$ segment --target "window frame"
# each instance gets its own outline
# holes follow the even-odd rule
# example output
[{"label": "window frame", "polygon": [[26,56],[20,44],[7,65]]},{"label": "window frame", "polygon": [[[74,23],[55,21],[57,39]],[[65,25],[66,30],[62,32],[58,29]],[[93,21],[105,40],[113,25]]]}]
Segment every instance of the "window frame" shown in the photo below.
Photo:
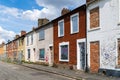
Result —
[{"label": "window frame", "polygon": [[27,49],[28,53],[28,59],[32,58],[31,57],[31,50],[29,49]]},{"label": "window frame", "polygon": [[[69,62],[69,42],[62,42],[64,43],[59,43],[59,61],[65,62]],[[66,45],[68,46],[68,59],[66,60],[61,59],[61,46],[63,46]]]},{"label": "window frame", "polygon": [[[39,32],[39,41],[42,40],[46,39],[45,38],[45,30],[44,29],[40,29]],[[43,31],[44,33],[44,37],[42,38],[40,38],[40,32]]]},{"label": "window frame", "polygon": [[31,34],[31,46],[33,43],[33,34]]},{"label": "window frame", "polygon": [[[98,30],[100,29],[100,8],[99,6],[96,6],[90,9],[89,10],[89,31]],[[91,28],[91,16],[90,18],[91,14],[90,16],[91,10],[96,9],[94,8],[98,8],[99,10],[98,9],[99,13],[99,26],[94,27],[96,28]]]},{"label": "window frame", "polygon": [[[39,61],[40,60],[45,60],[45,50],[46,49],[43,48],[39,49]],[[40,58],[40,53],[41,51],[40,50],[44,50],[44,58]]]},{"label": "window frame", "polygon": [[[63,37],[64,35],[64,19],[63,19],[59,21],[58,22],[58,37]],[[60,31],[60,27],[59,23],[60,23],[63,22],[63,34],[61,36]]]},{"label": "window frame", "polygon": [[[71,27],[70,26],[71,30],[71,34],[74,34],[79,32],[79,13],[76,13],[70,16],[70,25]],[[77,16],[77,18],[78,22],[77,20],[78,25],[77,23],[78,30],[74,32],[73,33],[73,28],[72,23],[73,25],[72,20],[73,16],[74,17]]]}]

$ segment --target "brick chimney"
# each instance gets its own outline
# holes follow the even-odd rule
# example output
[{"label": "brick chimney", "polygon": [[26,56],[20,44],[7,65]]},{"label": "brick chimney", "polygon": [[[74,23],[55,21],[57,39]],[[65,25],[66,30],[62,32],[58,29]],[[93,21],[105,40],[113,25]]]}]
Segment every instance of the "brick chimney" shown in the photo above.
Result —
[{"label": "brick chimney", "polygon": [[45,18],[40,18],[42,19],[38,19],[38,27],[39,27],[49,22],[49,20]]},{"label": "brick chimney", "polygon": [[35,29],[35,27],[32,27],[32,31],[36,30]]},{"label": "brick chimney", "polygon": [[26,33],[26,31],[22,30],[21,32],[21,36],[25,35]]},{"label": "brick chimney", "polygon": [[70,12],[70,10],[66,8],[63,8],[61,12],[61,16],[62,15],[66,14]]},{"label": "brick chimney", "polygon": [[19,36],[20,35],[15,35],[15,39],[17,39]]}]

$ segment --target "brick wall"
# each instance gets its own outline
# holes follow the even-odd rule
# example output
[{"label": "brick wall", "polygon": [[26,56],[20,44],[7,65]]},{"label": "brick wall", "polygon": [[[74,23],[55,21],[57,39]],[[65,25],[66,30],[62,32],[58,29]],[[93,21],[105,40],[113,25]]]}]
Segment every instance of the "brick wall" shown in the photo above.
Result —
[{"label": "brick wall", "polygon": [[[74,13],[72,10],[71,14],[64,15],[64,16],[59,19],[55,21],[54,22],[53,26],[54,26],[53,30],[54,28],[54,62],[57,64],[63,64],[76,65],[77,63],[77,42],[76,44],[77,39],[85,38],[86,36],[86,14],[85,16],[86,12],[85,6],[81,8],[74,11]],[[59,59],[59,43],[60,43],[63,42],[69,42],[69,62],[60,62]],[[70,15],[77,13],[78,12],[79,14],[79,32],[74,34],[71,34],[70,31]],[[59,38],[58,35],[58,21],[61,20],[64,19],[64,30],[65,30],[64,32],[64,36]]]},{"label": "brick wall", "polygon": [[90,29],[96,28],[99,27],[99,7],[97,7],[91,10],[90,11]]},{"label": "brick wall", "polygon": [[99,42],[98,41],[96,42],[91,42],[90,45],[90,71],[93,73],[97,73],[99,68]]}]

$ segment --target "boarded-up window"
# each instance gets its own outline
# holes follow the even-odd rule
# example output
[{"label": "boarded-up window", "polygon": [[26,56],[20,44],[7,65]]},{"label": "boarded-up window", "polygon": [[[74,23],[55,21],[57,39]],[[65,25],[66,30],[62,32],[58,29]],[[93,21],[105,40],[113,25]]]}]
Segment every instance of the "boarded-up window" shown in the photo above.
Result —
[{"label": "boarded-up window", "polygon": [[99,7],[97,7],[91,10],[90,11],[90,29],[96,28],[99,27]]},{"label": "boarded-up window", "polygon": [[120,65],[120,39],[118,39],[118,65]]}]

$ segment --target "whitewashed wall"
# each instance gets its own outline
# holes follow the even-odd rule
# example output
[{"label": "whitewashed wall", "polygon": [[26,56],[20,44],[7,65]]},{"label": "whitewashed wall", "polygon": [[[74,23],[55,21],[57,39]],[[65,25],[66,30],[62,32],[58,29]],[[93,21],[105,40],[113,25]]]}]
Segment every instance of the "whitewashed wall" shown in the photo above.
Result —
[{"label": "whitewashed wall", "polygon": [[[89,5],[88,4],[87,11],[87,46],[88,44],[87,48],[88,52],[87,50],[88,56],[88,65],[90,68],[90,42],[93,41],[100,41],[100,68],[113,69],[115,69],[115,67],[117,64],[117,58],[118,54],[117,49],[117,38],[120,38],[120,26],[117,24],[120,22],[119,15],[120,17],[119,13],[120,15],[119,11],[120,13],[119,9],[120,11],[119,7],[120,8],[119,6],[120,0],[100,0],[97,2],[95,2]],[[89,29],[90,27],[90,15],[89,10],[93,9],[94,7],[98,6],[99,6],[100,10],[100,28],[95,30],[91,30]]]},{"label": "whitewashed wall", "polygon": [[[28,33],[25,37],[25,61],[29,61],[28,58],[28,49],[30,49],[30,60],[31,62],[35,62],[36,61],[35,57],[36,53],[36,45],[37,47],[36,42],[36,32],[32,31],[34,32]],[[31,44],[31,34],[33,34],[33,44]],[[29,45],[27,45],[27,36],[29,36]],[[35,47],[35,51],[33,50]]]},{"label": "whitewashed wall", "polygon": [[46,62],[46,60],[39,60],[39,49],[43,49],[44,47],[45,51],[45,59],[47,56],[48,60],[48,63],[52,65],[51,61],[52,63],[51,59],[51,55],[52,56],[50,52],[49,45],[52,45],[53,43],[53,25],[51,24],[49,24],[45,26],[41,29],[45,28],[44,29],[45,31],[45,36],[44,40],[39,40],[39,33],[40,29],[36,31],[37,35],[36,33],[37,37],[36,36],[37,47],[37,56],[36,57],[37,61],[42,62]]}]

